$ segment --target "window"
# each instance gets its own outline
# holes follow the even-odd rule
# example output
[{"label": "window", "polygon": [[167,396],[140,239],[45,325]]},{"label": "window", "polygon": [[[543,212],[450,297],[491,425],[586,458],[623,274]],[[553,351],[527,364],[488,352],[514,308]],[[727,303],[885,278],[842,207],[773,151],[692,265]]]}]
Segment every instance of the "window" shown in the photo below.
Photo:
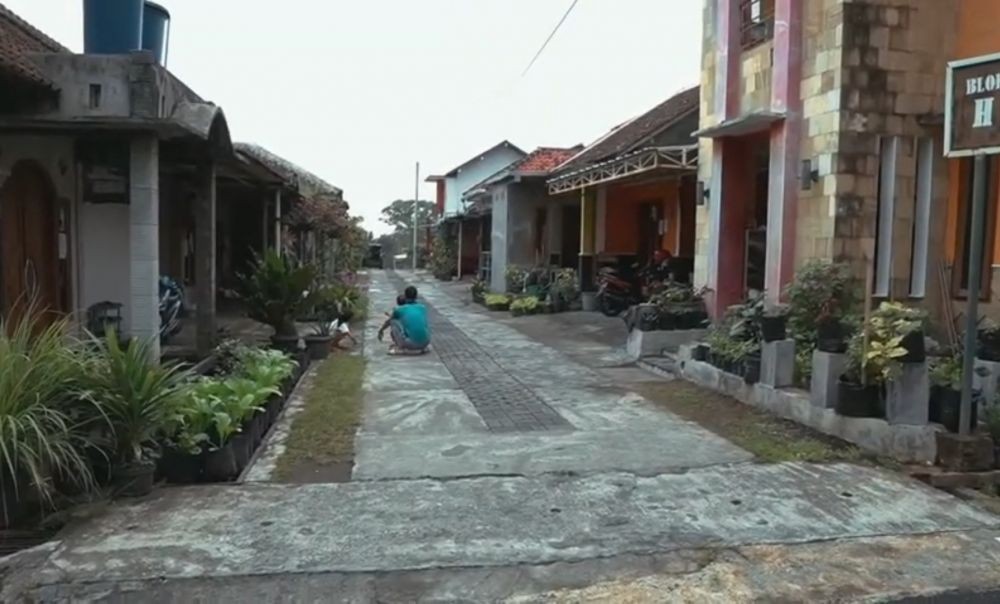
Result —
[{"label": "window", "polygon": [[928,253],[933,187],[934,155],[934,141],[930,138],[921,138],[917,140],[916,159],[916,187],[914,203],[914,222],[911,255],[910,296],[914,298],[923,298],[926,294],[926,286],[928,266]]},{"label": "window", "polygon": [[[958,219],[958,230],[955,241],[956,246],[952,271],[952,294],[960,298],[966,297],[969,281],[968,265],[970,254],[972,227],[973,169],[973,158],[961,159]],[[995,158],[991,156],[986,161],[987,171],[986,178],[987,188],[985,234],[983,253],[982,272],[979,276],[980,282],[980,295],[982,300],[989,300],[991,266],[993,257],[997,191]]]},{"label": "window", "polygon": [[774,11],[774,0],[740,0],[740,25],[741,45],[744,50],[757,46],[771,39],[773,35]]},{"label": "window", "polygon": [[892,136],[880,139],[879,170],[877,201],[877,229],[876,233],[874,285],[873,294],[877,297],[889,297],[892,273],[894,224],[895,219],[896,184],[899,137]]}]

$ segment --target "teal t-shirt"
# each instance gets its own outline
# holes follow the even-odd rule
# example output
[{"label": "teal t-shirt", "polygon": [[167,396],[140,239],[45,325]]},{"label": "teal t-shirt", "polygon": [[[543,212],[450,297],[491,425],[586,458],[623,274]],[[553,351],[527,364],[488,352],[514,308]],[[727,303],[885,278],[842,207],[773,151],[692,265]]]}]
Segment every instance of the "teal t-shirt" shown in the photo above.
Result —
[{"label": "teal t-shirt", "polygon": [[395,307],[392,317],[400,322],[406,337],[409,341],[418,346],[427,346],[430,342],[430,332],[427,319],[427,312],[424,305],[417,303],[413,303]]}]

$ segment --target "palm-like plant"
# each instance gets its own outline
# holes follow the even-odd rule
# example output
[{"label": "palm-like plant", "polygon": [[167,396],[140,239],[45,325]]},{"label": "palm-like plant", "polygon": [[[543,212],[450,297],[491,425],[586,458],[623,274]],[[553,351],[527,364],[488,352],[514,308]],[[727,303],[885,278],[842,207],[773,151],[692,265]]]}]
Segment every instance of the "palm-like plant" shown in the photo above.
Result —
[{"label": "palm-like plant", "polygon": [[190,372],[177,365],[158,365],[151,357],[151,345],[149,341],[133,340],[123,347],[114,333],[109,331],[103,339],[93,338],[100,352],[91,364],[83,396],[98,406],[109,422],[111,429],[111,452],[116,462],[122,466],[128,466],[149,461],[159,439],[174,419],[190,385]]},{"label": "palm-like plant", "polygon": [[273,251],[268,251],[265,255],[256,257],[254,262],[253,269],[249,274],[240,276],[239,294],[246,305],[249,317],[273,327],[277,337],[293,337],[297,335],[294,321],[297,315],[309,305],[308,293],[316,278],[316,271],[311,265],[300,264],[289,255],[280,255]]},{"label": "palm-like plant", "polygon": [[82,351],[80,344],[67,336],[67,321],[43,322],[34,305],[29,305],[18,312],[19,319],[5,321],[0,318],[0,476],[0,492],[6,502],[11,494],[8,489],[13,488],[15,497],[20,498],[17,484],[26,482],[35,489],[43,501],[51,502],[54,478],[59,478],[82,488],[93,486],[93,475],[85,452],[91,444],[86,431],[100,417],[96,410],[73,397],[83,376]]}]

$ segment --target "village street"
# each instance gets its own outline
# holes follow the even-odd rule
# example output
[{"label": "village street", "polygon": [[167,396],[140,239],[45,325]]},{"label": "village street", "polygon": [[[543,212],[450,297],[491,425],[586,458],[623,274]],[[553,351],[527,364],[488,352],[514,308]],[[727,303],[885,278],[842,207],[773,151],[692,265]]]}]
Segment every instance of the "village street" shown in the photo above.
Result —
[{"label": "village street", "polygon": [[408,275],[372,274],[372,313],[365,336],[364,412],[352,481],[338,484],[277,484],[260,471],[242,485],[166,488],[147,500],[115,503],[113,509],[64,532],[57,541],[5,561],[3,601],[29,596],[41,602],[65,599],[156,602],[369,601],[743,601],[756,598],[802,600],[871,594],[894,598],[961,587],[972,590],[1000,585],[1000,522],[990,514],[893,472],[855,464],[757,463],[751,454],[699,426],[658,408],[633,391],[644,383],[664,380],[624,364],[615,348],[599,341],[615,326],[594,318],[553,326],[554,318],[534,317],[538,340],[511,326],[511,319],[497,320],[455,293],[465,291],[417,277],[415,281],[432,310],[433,353],[422,357],[389,357],[375,336],[382,314]]}]

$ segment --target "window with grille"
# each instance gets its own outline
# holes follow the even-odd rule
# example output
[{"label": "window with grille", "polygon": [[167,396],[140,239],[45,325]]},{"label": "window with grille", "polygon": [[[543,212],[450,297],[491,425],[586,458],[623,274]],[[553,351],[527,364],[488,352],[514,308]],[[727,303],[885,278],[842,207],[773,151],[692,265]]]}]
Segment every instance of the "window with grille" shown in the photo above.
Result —
[{"label": "window with grille", "polygon": [[774,12],[774,0],[740,0],[740,25],[741,45],[744,50],[752,48],[770,40],[773,36]]}]

